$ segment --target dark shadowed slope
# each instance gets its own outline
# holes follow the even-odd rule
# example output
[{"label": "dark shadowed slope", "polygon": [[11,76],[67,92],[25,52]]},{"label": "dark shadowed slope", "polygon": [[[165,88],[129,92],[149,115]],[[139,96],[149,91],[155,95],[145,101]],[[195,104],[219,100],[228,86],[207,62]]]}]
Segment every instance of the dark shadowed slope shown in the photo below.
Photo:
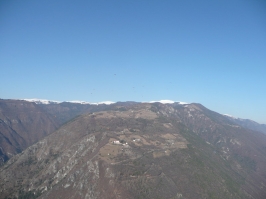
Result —
[{"label": "dark shadowed slope", "polygon": [[24,101],[16,100],[0,100],[0,165],[14,155],[18,153],[47,135],[55,131],[58,126],[58,122],[34,103]]}]

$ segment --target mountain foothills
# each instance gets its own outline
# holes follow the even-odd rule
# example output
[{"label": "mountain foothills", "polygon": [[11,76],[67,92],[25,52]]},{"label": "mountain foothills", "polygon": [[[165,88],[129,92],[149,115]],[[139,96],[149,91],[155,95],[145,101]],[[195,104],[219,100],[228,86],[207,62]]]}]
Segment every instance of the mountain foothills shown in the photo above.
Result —
[{"label": "mountain foothills", "polygon": [[18,100],[0,100],[0,111],[1,153],[4,163],[0,168],[0,198],[68,198],[105,199],[162,198],[173,199],[182,198],[189,199],[208,198],[235,199],[239,198],[266,199],[266,135],[261,132],[248,129],[227,116],[216,113],[199,104],[194,103],[190,104],[165,102],[143,103],[129,102],[90,104],[68,102],[58,103],[37,103]]}]

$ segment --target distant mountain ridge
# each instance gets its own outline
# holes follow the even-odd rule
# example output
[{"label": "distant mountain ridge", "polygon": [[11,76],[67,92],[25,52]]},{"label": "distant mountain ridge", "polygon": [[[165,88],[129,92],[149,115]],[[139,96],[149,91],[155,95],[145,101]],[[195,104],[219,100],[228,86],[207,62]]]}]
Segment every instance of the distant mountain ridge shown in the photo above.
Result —
[{"label": "distant mountain ridge", "polygon": [[36,98],[32,99],[19,99],[22,100],[30,102],[33,102],[37,104],[57,104],[66,102],[78,104],[88,104],[95,105],[104,104],[109,105],[115,103],[115,102],[110,101],[106,101],[95,103],[94,103],[83,101],[76,100],[72,101],[57,101],[53,100],[39,99]]},{"label": "distant mountain ridge", "polygon": [[246,128],[256,131],[262,132],[266,134],[266,124],[261,124],[249,119],[245,119],[237,118],[234,117],[226,114],[223,114],[227,117],[232,121],[241,126],[245,128]]},{"label": "distant mountain ridge", "polygon": [[[37,104],[57,104],[66,102],[78,104],[88,104],[95,105],[104,104],[109,105],[117,102],[110,101],[94,102],[93,103],[91,102],[77,100],[69,101],[57,101],[53,100],[41,99],[34,98],[32,99],[19,99],[17,100],[22,100],[30,102],[33,102]],[[184,104],[188,104],[190,103],[176,101],[170,100],[160,100],[158,101],[141,102],[144,103],[155,103],[170,104],[175,103]]]},{"label": "distant mountain ridge", "polygon": [[[53,104],[68,103],[90,105],[100,105],[102,104],[109,105],[117,103],[117,102],[110,101],[96,102],[90,102],[77,100],[69,101],[57,101],[53,100],[39,99],[35,98],[33,99],[21,99],[29,102],[33,102],[37,104]],[[266,133],[266,124],[261,124],[249,119],[247,119],[237,118],[231,115],[227,114],[221,114],[229,118],[236,123],[241,126],[249,129]],[[153,103],[172,104],[177,103],[181,105],[186,105],[191,103],[169,100],[159,100],[157,101],[137,102],[134,103]]]}]

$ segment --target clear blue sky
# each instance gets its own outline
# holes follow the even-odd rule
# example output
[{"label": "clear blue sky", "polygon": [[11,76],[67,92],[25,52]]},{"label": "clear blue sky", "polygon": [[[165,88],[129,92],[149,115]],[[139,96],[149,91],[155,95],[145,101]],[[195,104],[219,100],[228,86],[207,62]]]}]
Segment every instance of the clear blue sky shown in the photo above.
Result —
[{"label": "clear blue sky", "polygon": [[72,100],[80,100],[94,102],[110,100],[115,101],[145,101],[166,99],[189,102],[198,102],[210,109],[222,113],[226,113],[238,117],[252,119],[261,123],[266,123],[266,5],[263,0],[193,0],[104,0],[85,1],[53,0],[38,1],[18,0],[0,0],[0,63],[1,75],[0,98],[7,99],[37,98],[63,101]]}]

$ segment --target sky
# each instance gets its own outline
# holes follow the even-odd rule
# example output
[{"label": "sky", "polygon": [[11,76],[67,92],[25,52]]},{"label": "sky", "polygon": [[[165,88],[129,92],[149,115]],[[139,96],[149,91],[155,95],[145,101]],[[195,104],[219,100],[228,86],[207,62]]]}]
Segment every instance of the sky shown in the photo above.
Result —
[{"label": "sky", "polygon": [[134,101],[171,100],[192,103],[200,103],[211,110],[224,114],[229,114],[237,117],[251,119],[260,123],[266,123],[266,3],[262,0],[201,0],[79,0],[48,0],[44,1],[28,0],[0,0],[0,69],[1,73],[0,99],[15,99],[36,98],[62,101],[79,100],[91,102],[110,101]]}]

